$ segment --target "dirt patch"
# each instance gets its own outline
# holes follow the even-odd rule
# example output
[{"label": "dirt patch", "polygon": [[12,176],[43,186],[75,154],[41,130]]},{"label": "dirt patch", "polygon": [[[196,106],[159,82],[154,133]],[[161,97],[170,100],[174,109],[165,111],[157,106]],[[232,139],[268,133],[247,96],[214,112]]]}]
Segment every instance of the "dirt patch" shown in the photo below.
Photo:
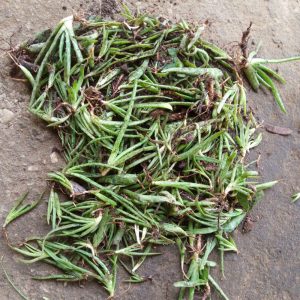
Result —
[{"label": "dirt patch", "polygon": [[92,0],[88,1],[90,0],[80,3],[81,8],[89,15],[95,15],[105,17],[110,17],[114,15],[114,14],[118,12],[118,9],[117,4],[115,0],[108,0],[104,1]]}]

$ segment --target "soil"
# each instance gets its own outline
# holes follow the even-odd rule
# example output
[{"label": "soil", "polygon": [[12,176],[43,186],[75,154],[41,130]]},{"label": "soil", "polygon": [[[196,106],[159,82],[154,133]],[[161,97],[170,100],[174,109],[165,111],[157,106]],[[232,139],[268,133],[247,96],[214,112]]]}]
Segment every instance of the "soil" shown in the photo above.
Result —
[{"label": "soil", "polygon": [[[280,113],[271,96],[261,93],[257,94],[250,92],[251,106],[257,118],[262,122],[292,129],[293,133],[287,137],[264,132],[264,139],[257,152],[250,155],[254,158],[261,154],[259,169],[263,180],[280,179],[280,183],[274,188],[266,193],[265,197],[252,212],[252,216],[255,221],[248,234],[242,234],[242,229],[235,234],[239,251],[239,255],[229,254],[225,257],[225,280],[216,270],[215,275],[230,299],[251,300],[270,300],[275,299],[294,300],[299,299],[300,274],[299,249],[300,244],[299,223],[300,202],[293,204],[289,200],[293,192],[300,192],[300,104],[300,64],[292,63],[279,66],[279,70],[287,80],[287,84],[281,87],[281,92],[287,107],[288,115]],[[264,44],[259,54],[263,57],[286,57],[300,53],[300,0],[254,0],[250,1],[236,0],[187,0],[183,1],[147,0],[133,0],[128,2],[133,7],[176,20],[185,19],[196,23],[203,22],[208,19],[210,25],[205,36],[229,50],[237,47],[243,32],[253,21],[250,43],[254,48],[261,39]],[[60,148],[54,133],[27,111],[28,89],[22,82],[12,80],[9,76],[10,64],[5,52],[1,51],[0,74],[0,223],[4,223],[4,218],[18,195],[28,190],[33,199],[43,191],[47,172],[58,169],[63,162],[54,147]],[[1,0],[0,9],[0,49],[10,48],[9,41],[14,45],[31,37],[37,32],[52,26],[63,17],[75,13],[81,13],[86,10],[93,14],[109,15],[117,10],[112,1],[102,1],[60,0]],[[18,287],[31,299],[54,299],[95,300],[106,299],[106,293],[96,283],[68,284],[49,282],[39,282],[32,280],[31,276],[39,274],[45,275],[52,271],[50,267],[43,265],[24,265],[17,260],[21,258],[9,249],[1,237],[0,251],[7,272]],[[121,273],[116,299],[176,299],[177,292],[172,283],[180,279],[179,260],[175,247],[164,247],[161,256],[148,260],[141,273],[146,276],[151,276],[152,280],[140,285],[128,285],[123,283]],[[42,203],[38,209],[8,227],[10,239],[17,242],[28,236],[48,231],[44,221],[46,204]],[[0,269],[0,299],[19,299],[18,295],[11,287]],[[212,299],[220,299],[214,294]]]}]

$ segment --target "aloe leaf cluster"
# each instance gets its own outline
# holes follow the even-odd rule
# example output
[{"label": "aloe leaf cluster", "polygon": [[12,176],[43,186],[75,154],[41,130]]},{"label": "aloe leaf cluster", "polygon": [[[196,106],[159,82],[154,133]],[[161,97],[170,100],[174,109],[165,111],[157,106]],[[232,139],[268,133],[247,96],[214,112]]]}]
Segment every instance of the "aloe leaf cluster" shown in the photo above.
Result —
[{"label": "aloe leaf cluster", "polygon": [[[238,250],[232,235],[266,188],[272,187],[277,181],[261,183],[253,163],[245,163],[248,152],[260,144],[263,136],[257,132],[258,125],[247,105],[247,95],[244,78],[249,81],[255,91],[264,86],[272,93],[281,110],[286,111],[273,79],[284,83],[283,78],[270,68],[266,64],[299,59],[273,60],[255,58],[256,52],[235,61],[228,53],[202,38],[203,26],[197,27],[184,21],[174,24],[167,20],[142,14],[134,14],[124,7],[123,19],[110,21],[96,17],[87,19],[65,18],[54,28],[25,43],[11,55],[32,86],[29,110],[55,130],[59,136],[66,164],[63,169],[49,173],[50,188],[46,221],[50,225],[47,236],[27,240],[20,246],[9,245],[24,257],[24,263],[44,262],[55,266],[61,272],[47,276],[35,276],[36,280],[80,281],[90,279],[98,281],[111,296],[115,295],[117,269],[124,268],[129,275],[128,282],[137,284],[148,279],[139,274],[139,270],[146,258],[158,255],[157,245],[178,244],[182,280],[174,284],[180,299],[209,298],[211,289],[216,289],[224,299],[229,299],[209,272],[219,264],[223,273],[224,252]],[[37,202],[22,207],[23,196],[7,217],[4,227],[36,206]],[[220,252],[220,262],[211,261],[210,256],[215,249]],[[25,56],[29,63],[23,64],[19,58]]]}]

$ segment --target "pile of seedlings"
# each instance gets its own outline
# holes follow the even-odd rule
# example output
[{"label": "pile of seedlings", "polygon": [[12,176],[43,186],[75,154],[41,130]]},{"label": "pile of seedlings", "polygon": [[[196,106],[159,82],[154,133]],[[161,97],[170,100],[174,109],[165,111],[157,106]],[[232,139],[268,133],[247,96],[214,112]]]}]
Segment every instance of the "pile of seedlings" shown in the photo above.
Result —
[{"label": "pile of seedlings", "polygon": [[[246,154],[261,142],[263,135],[255,133],[258,125],[247,105],[243,76],[255,90],[263,88],[272,93],[281,110],[286,111],[274,81],[284,82],[283,78],[267,66],[267,64],[295,60],[300,57],[280,60],[256,59],[256,52],[247,54],[246,46],[249,30],[244,33],[241,54],[234,58],[215,45],[202,39],[203,26],[196,27],[183,22],[174,24],[167,20],[146,15],[134,15],[125,7],[122,21],[107,21],[100,18],[81,19],[65,18],[52,30],[45,31],[10,54],[32,86],[29,110],[56,130],[60,139],[66,164],[62,170],[49,174],[50,193],[48,202],[47,221],[51,229],[45,237],[26,240],[20,247],[10,246],[25,257],[25,263],[42,261],[58,268],[61,272],[34,279],[53,279],[65,281],[80,281],[91,278],[99,282],[112,297],[115,293],[117,268],[123,266],[129,275],[128,282],[137,283],[147,280],[137,273],[147,257],[157,255],[157,245],[178,244],[183,281],[173,283],[179,290],[179,299],[210,298],[211,287],[216,289],[224,299],[228,298],[210,274],[210,269],[218,264],[209,258],[213,250],[218,249],[220,256],[220,267],[223,273],[223,258],[226,251],[237,251],[237,247],[231,235],[266,189],[277,182],[259,183],[254,163],[245,164]],[[8,215],[4,226],[35,207],[37,203],[23,205],[24,195]]]}]

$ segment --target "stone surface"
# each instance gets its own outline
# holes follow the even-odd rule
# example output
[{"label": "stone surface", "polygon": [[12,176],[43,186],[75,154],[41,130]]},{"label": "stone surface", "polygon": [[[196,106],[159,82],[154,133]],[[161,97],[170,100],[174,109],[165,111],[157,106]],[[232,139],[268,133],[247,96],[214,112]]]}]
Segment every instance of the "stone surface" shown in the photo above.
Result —
[{"label": "stone surface", "polygon": [[[260,170],[263,180],[281,179],[280,184],[266,194],[266,198],[252,211],[256,221],[251,232],[245,235],[238,232],[235,235],[239,251],[238,255],[230,254],[225,257],[225,279],[221,279],[219,272],[214,273],[231,300],[299,300],[299,248],[300,244],[299,225],[300,202],[291,205],[290,197],[293,193],[300,190],[299,168],[300,164],[300,98],[300,64],[279,65],[279,70],[287,80],[287,84],[281,87],[281,92],[286,104],[288,115],[282,115],[269,95],[250,93],[251,104],[258,119],[276,125],[291,128],[294,134],[286,137],[264,133],[264,139],[257,151],[261,153]],[[233,1],[227,0],[143,0],[139,1],[131,0],[128,3],[154,14],[165,16],[175,20],[184,19],[198,23],[208,19],[211,24],[205,34],[206,38],[216,41],[222,47],[234,49],[240,39],[242,31],[253,21],[252,39],[254,48],[261,39],[264,43],[260,53],[262,57],[284,57],[300,53],[300,4],[298,0],[254,0],[250,1],[238,0]],[[19,117],[8,124],[0,124],[0,189],[1,193],[0,206],[0,223],[3,223],[6,214],[18,195],[29,189],[32,201],[44,190],[46,174],[50,171],[59,169],[59,163],[52,164],[49,155],[58,143],[57,136],[27,112],[28,88],[23,83],[9,79],[9,59],[0,51],[0,109],[7,109]],[[35,33],[53,25],[63,17],[86,9],[95,13],[110,14],[109,1],[51,0],[0,0],[0,39],[16,44],[30,37]],[[40,265],[25,265],[18,262],[19,256],[13,253],[2,238],[0,245],[0,254],[4,256],[4,266],[16,285],[32,300],[39,300],[45,297],[51,299],[97,300],[106,299],[107,295],[97,283],[83,283],[84,289],[77,283],[65,285],[61,283],[33,281],[30,277],[39,274],[45,275],[54,270],[50,266]],[[175,246],[161,249],[163,255],[148,260],[141,271],[142,275],[152,276],[153,280],[143,284],[129,286],[122,282],[121,274],[116,295],[118,299],[169,300],[176,299],[177,292],[172,283],[180,279],[179,260]],[[36,210],[8,227],[11,241],[16,243],[25,237],[47,232],[45,221],[46,203],[42,203]],[[0,300],[19,299],[19,295],[11,288],[0,268]],[[39,170],[34,172],[28,171],[28,166],[38,166]],[[9,46],[5,42],[1,42],[1,49]],[[213,295],[213,299],[218,299],[218,295]]]}]

